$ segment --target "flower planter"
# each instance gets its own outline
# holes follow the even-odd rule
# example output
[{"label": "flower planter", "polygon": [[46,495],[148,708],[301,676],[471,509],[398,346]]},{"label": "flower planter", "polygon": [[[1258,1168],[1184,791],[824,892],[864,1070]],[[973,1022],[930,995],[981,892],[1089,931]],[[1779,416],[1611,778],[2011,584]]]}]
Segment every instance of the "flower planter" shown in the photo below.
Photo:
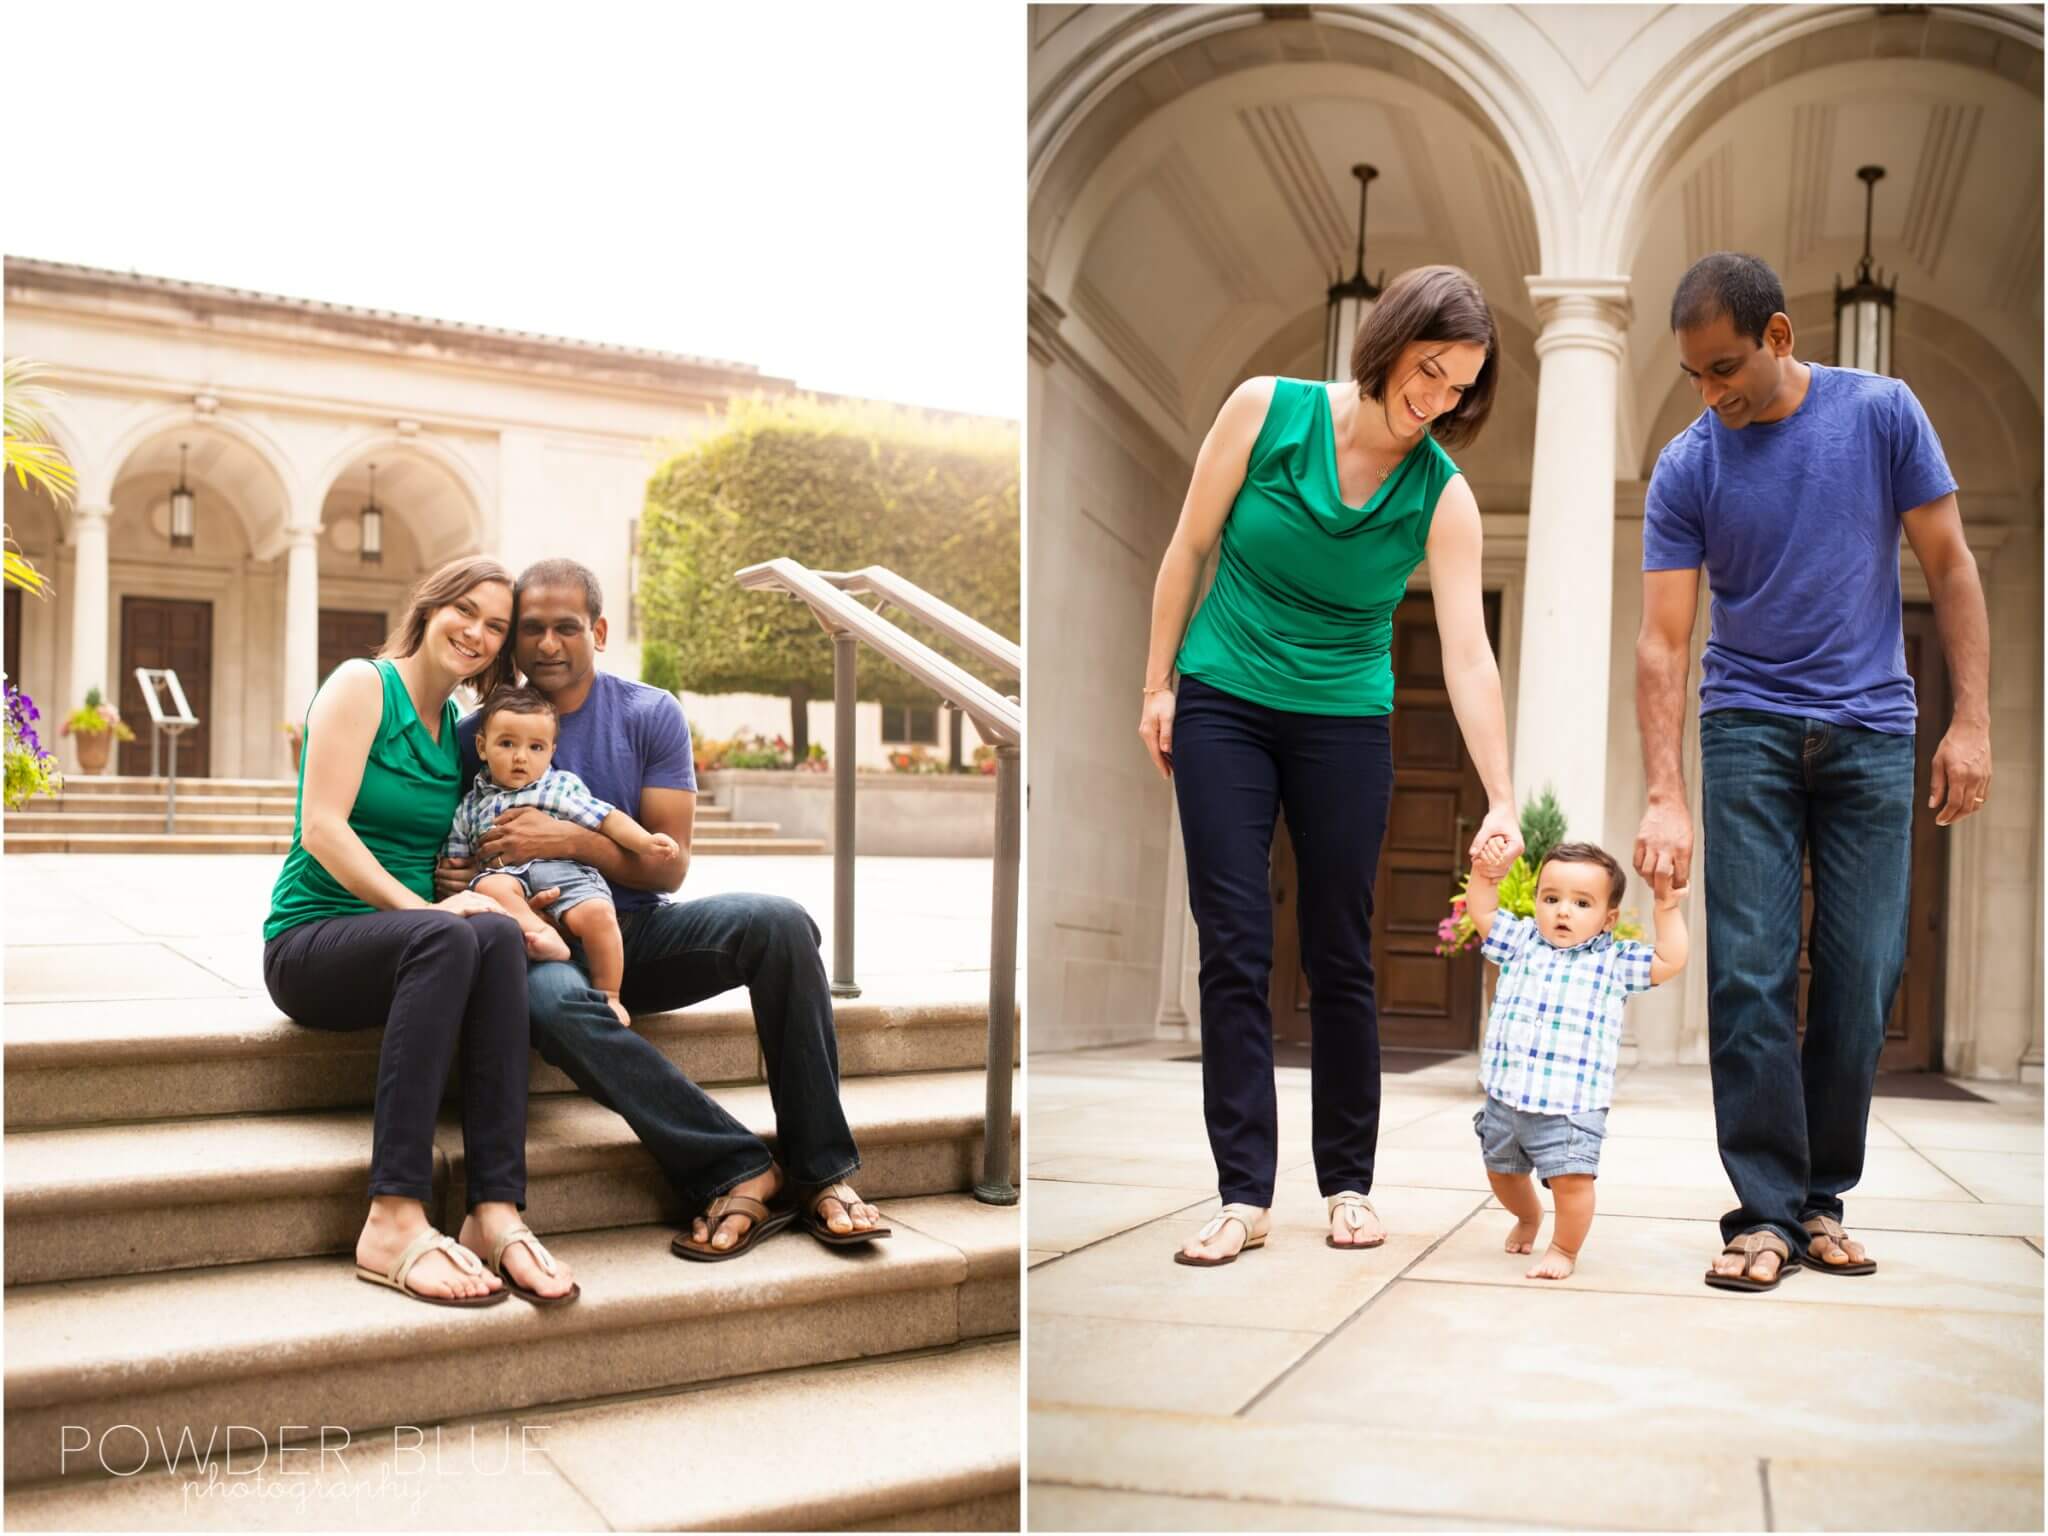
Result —
[{"label": "flower planter", "polygon": [[102,774],[106,772],[110,760],[113,736],[111,731],[90,732],[74,730],[73,735],[80,772],[84,774]]}]

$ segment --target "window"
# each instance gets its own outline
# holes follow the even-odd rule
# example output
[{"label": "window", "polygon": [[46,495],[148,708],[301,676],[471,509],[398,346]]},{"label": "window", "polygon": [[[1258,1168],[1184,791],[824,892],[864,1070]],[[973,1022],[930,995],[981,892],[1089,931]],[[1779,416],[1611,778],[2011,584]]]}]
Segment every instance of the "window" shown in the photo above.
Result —
[{"label": "window", "polygon": [[938,710],[936,706],[906,707],[884,705],[882,712],[882,739],[887,744],[926,745],[935,746],[939,745]]}]

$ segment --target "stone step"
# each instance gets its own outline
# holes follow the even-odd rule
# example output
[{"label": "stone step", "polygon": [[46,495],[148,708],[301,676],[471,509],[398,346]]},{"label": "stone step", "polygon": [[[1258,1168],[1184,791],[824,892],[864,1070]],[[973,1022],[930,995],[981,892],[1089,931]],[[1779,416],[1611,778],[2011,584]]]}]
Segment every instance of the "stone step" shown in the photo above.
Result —
[{"label": "stone step", "polygon": [[[366,1209],[373,1124],[368,1111],[332,1111],[8,1132],[5,1137],[5,1283],[10,1286],[352,1251]],[[684,1205],[625,1120],[580,1094],[539,1096],[530,1102],[526,1135],[529,1220],[543,1234],[680,1220]],[[841,1098],[862,1160],[857,1187],[873,1200],[971,1189],[981,1167],[986,1081],[980,1071],[847,1079]],[[434,1221],[452,1234],[467,1208],[460,1112],[445,1110],[436,1134]],[[712,1095],[733,1117],[773,1142],[774,1111],[765,1085],[717,1089]]]},{"label": "stone step", "polygon": [[[25,809],[44,814],[79,812],[94,814],[138,815],[153,814],[161,821],[164,797],[88,792],[73,793],[68,789],[55,797],[31,800]],[[290,790],[278,795],[219,795],[203,797],[198,807],[209,816],[254,814],[294,816],[296,797]],[[182,810],[189,804],[181,784],[180,803]]]},{"label": "stone step", "polygon": [[[303,1028],[284,1018],[266,996],[175,1000],[11,1002],[7,1007],[4,1052],[5,1127],[9,1131],[104,1122],[367,1107],[373,1102],[382,1028],[340,1033]],[[980,1068],[986,1059],[986,999],[907,1001],[876,998],[834,1001],[841,1078]],[[744,993],[733,992],[685,1011],[640,1016],[633,1025],[696,1083],[714,1085],[759,1082],[760,1057],[751,1008]],[[532,1054],[529,1083],[536,1094],[574,1091],[570,1079]]]},{"label": "stone step", "polygon": [[[297,788],[296,779],[261,779],[181,776],[177,782],[177,793],[181,801],[188,797],[235,796],[258,796],[295,798]],[[168,777],[70,774],[65,779],[66,794],[87,793],[98,795],[147,796],[162,801],[168,793]]]},{"label": "stone step", "polygon": [[[946,1352],[784,1372],[621,1403],[528,1410],[518,1415],[365,1433],[346,1446],[333,1434],[324,1462],[317,1444],[258,1461],[250,1437],[238,1433],[233,1469],[206,1492],[206,1472],[188,1461],[177,1475],[107,1476],[94,1457],[74,1458],[63,1482],[8,1490],[9,1529],[294,1531],[307,1529],[310,1509],[333,1507],[367,1528],[498,1530],[856,1530],[865,1528],[1014,1531],[1020,1527],[1019,1343],[967,1343]],[[276,1489],[282,1476],[308,1489],[305,1500],[232,1496]],[[720,1475],[761,1464],[764,1446],[774,1448],[772,1476]],[[210,1465],[230,1465],[217,1443]],[[126,1466],[110,1444],[108,1463]]]},{"label": "stone step", "polygon": [[[82,800],[150,798],[160,805],[167,798],[168,780],[162,777],[70,774],[65,778],[63,788],[53,800],[32,802],[38,806],[73,804]],[[282,803],[283,810],[290,813],[296,801],[297,780],[179,778],[177,789],[181,802],[190,797],[222,798]],[[730,820],[731,807],[715,805],[700,795],[696,811],[697,820]],[[79,807],[86,809],[121,809],[96,805]],[[237,807],[241,809],[272,809],[268,803],[257,807]]]},{"label": "stone step", "polygon": [[[10,818],[4,841],[5,851],[16,854],[47,853],[101,854],[283,854],[289,851],[291,839],[288,828],[284,836],[239,836],[227,834],[112,834],[61,832],[13,833]],[[693,849],[693,856],[782,856],[813,855],[825,852],[824,842],[813,839],[735,838],[708,841]]]},{"label": "stone step", "polygon": [[[110,1465],[126,1468],[142,1453],[130,1425],[151,1438],[150,1460],[162,1465],[155,1429],[175,1454],[186,1431],[198,1447],[230,1425],[251,1426],[270,1444],[318,1438],[321,1426],[421,1425],[614,1394],[656,1391],[1017,1332],[1021,1260],[1018,1212],[955,1195],[897,1201],[887,1207],[896,1235],[859,1254],[827,1249],[796,1230],[777,1235],[736,1262],[691,1265],[672,1257],[663,1227],[565,1234],[549,1244],[577,1270],[583,1295],[568,1307],[541,1311],[516,1297],[486,1310],[429,1306],[357,1280],[345,1258],[304,1258],[12,1289],[5,1305],[5,1479],[9,1488],[99,1466],[66,1447],[105,1445]],[[846,1483],[866,1487],[859,1446],[878,1426],[862,1411],[826,1419],[842,1452],[824,1465]],[[688,1480],[730,1493],[747,1481],[781,1484],[795,1474],[771,1440],[768,1453]],[[633,1464],[632,1483],[690,1453],[687,1443],[663,1439],[653,1462]]]},{"label": "stone step", "polygon": [[[70,809],[51,811],[24,810],[7,813],[4,824],[10,843],[27,834],[60,834],[67,837],[115,834],[163,834],[165,814],[161,806],[123,814]],[[289,805],[280,813],[215,813],[212,800],[180,804],[176,818],[177,835],[214,836],[226,834],[290,839],[296,821]]]}]

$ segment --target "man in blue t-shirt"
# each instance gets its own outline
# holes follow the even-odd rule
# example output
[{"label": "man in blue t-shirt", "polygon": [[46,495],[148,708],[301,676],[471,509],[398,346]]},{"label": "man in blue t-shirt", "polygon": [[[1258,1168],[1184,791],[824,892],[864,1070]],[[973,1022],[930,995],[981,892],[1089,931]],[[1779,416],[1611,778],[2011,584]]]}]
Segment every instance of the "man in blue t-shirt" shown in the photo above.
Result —
[{"label": "man in blue t-shirt", "polygon": [[[1982,809],[1989,791],[1988,624],[1982,586],[1962,532],[1953,479],[1926,413],[1903,382],[1859,371],[1798,362],[1781,283],[1761,259],[1724,252],[1699,260],[1680,282],[1670,312],[1681,364],[1708,409],[1663,449],[1651,479],[1644,514],[1644,613],[1637,651],[1637,704],[1650,801],[1634,849],[1637,870],[1689,880],[1693,837],[1680,765],[1684,688],[1702,566],[1713,596],[1700,693],[1711,1075],[1721,1158],[1741,1204],[1721,1220],[1725,1249],[1704,1278],[1722,1289],[1770,1290],[1791,1267],[1853,1276],[1877,1267],[1841,1227],[1842,1195],[1861,1179],[1873,1080],[1905,958],[1917,708],[1904,657],[1899,566],[1901,530],[1925,572],[1954,693],[1953,717],[1933,759],[1929,805],[1942,827]],[[1803,857],[1810,851],[1815,895],[1804,1050],[1797,1036]]]},{"label": "man in blue t-shirt", "polygon": [[[671,1244],[678,1257],[705,1261],[735,1257],[800,1214],[807,1229],[835,1246],[888,1236],[877,1211],[842,1181],[860,1162],[840,1101],[833,1006],[816,928],[802,906],[783,897],[739,893],[667,902],[687,874],[697,788],[687,723],[673,694],[596,670],[607,634],[597,577],[579,562],[554,558],[526,568],[516,584],[512,641],[519,669],[559,712],[555,766],[577,773],[592,793],[678,845],[675,855],[636,854],[569,821],[529,808],[510,809],[476,842],[482,866],[562,858],[594,866],[611,888],[626,958],[620,999],[633,1014],[679,1009],[743,984],[750,992],[784,1159],[778,1167],[764,1142],[693,1083],[649,1039],[619,1023],[606,997],[573,962],[547,962],[529,968],[528,991],[534,1048],[588,1094],[625,1117],[695,1216],[692,1229]],[[479,772],[476,713],[458,724],[465,785]],[[461,889],[479,864],[444,861],[436,873],[437,890]],[[536,891],[530,904],[543,913],[557,893]]]}]

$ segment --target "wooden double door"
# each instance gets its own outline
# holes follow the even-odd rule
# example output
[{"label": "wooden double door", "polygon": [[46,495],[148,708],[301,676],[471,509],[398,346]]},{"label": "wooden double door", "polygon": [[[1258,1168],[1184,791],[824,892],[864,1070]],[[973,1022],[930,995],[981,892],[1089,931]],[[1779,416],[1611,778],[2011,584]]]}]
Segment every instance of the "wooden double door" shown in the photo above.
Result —
[{"label": "wooden double door", "polygon": [[[137,668],[173,670],[199,724],[177,735],[177,771],[180,778],[210,776],[210,734],[212,723],[213,606],[207,601],[126,595],[121,604],[119,697],[121,717],[135,733],[134,740],[119,745],[118,771],[125,775],[146,775],[151,772],[151,718],[135,673]],[[166,737],[156,765],[158,773],[168,773],[170,737]]]},{"label": "wooden double door", "polygon": [[[1464,851],[1485,810],[1485,798],[1449,705],[1431,599],[1420,592],[1404,599],[1394,619],[1395,710],[1392,719],[1394,790],[1375,880],[1372,941],[1381,1042],[1386,1047],[1456,1052],[1475,1049],[1481,1032],[1479,959],[1475,952],[1448,959],[1436,955],[1437,929],[1465,866]],[[1946,835],[1927,808],[1932,757],[1950,718],[1948,684],[1930,607],[1911,604],[1904,613],[1906,659],[1918,696],[1912,885],[1905,975],[1888,1024],[1881,1069],[1923,1071],[1938,1067],[1945,939]],[[1276,829],[1272,862],[1275,950],[1270,996],[1276,1039],[1304,1043],[1310,1039],[1309,982],[1303,970],[1295,915],[1298,881],[1284,820]],[[1803,1022],[1810,972],[1807,949],[1813,910],[1809,864],[1802,924],[1800,1010]],[[1498,655],[1498,601],[1488,595],[1485,621]],[[1629,849],[1612,849],[1627,865]],[[1705,964],[1696,948],[1692,964]]]}]

